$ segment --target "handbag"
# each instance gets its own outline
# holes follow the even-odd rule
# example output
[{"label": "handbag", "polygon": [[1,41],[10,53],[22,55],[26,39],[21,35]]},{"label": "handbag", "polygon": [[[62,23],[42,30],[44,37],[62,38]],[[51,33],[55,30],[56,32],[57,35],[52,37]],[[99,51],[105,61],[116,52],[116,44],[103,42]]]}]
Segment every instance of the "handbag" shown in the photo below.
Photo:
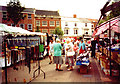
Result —
[{"label": "handbag", "polygon": [[73,51],[71,52],[67,52],[67,56],[72,56],[76,53]]}]

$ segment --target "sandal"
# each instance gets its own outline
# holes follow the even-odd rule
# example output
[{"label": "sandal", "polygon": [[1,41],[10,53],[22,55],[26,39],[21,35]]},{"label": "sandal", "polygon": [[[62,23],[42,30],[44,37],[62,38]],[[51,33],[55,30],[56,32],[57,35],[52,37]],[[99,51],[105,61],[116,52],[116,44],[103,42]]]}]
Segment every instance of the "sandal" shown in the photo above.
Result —
[{"label": "sandal", "polygon": [[58,71],[63,71],[63,69],[58,69]]}]

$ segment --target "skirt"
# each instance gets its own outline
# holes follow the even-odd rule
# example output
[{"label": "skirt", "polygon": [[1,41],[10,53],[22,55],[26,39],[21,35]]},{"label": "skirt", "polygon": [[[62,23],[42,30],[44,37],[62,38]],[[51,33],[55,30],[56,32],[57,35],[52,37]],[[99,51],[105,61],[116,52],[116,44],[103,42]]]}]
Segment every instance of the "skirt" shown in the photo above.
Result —
[{"label": "skirt", "polygon": [[53,60],[55,64],[61,64],[59,65],[63,64],[63,61],[62,56],[55,56],[54,55]]}]

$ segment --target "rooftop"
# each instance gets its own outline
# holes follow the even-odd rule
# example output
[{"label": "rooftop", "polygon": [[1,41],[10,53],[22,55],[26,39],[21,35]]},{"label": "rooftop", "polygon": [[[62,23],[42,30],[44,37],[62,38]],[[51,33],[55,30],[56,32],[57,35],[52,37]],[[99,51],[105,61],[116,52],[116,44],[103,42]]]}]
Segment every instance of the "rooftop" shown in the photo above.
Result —
[{"label": "rooftop", "polygon": [[35,14],[38,15],[44,16],[42,15],[49,16],[60,16],[58,12],[59,11],[55,11],[43,10],[36,10]]}]

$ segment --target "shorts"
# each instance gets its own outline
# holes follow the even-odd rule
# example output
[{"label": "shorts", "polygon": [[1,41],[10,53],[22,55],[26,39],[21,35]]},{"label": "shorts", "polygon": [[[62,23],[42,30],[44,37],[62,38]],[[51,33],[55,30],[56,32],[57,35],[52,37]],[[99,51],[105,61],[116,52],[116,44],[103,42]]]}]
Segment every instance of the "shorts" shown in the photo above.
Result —
[{"label": "shorts", "polygon": [[63,61],[62,56],[55,56],[54,55],[53,60],[55,64],[61,64],[59,65],[63,64]]}]

